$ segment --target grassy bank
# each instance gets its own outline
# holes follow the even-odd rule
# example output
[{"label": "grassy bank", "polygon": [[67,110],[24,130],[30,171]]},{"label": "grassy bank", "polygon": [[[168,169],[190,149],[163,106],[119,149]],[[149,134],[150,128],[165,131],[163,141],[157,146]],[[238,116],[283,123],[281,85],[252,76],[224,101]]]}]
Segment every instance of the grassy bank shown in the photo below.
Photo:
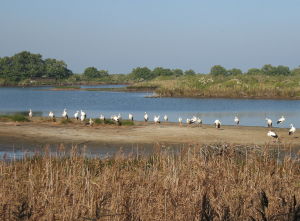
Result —
[{"label": "grassy bank", "polygon": [[0,220],[7,220],[299,220],[300,212],[299,160],[286,158],[279,162],[265,149],[254,149],[242,147],[229,147],[225,145],[207,147],[196,147],[184,148],[176,155],[158,148],[152,156],[133,155],[125,156],[120,153],[112,158],[102,159],[93,159],[87,158],[74,149],[70,155],[63,155],[64,149],[55,156],[45,153],[21,160],[10,162],[0,161]]},{"label": "grassy bank", "polygon": [[219,98],[225,97],[226,98],[249,98],[294,99],[300,99],[300,75],[284,76],[277,76],[259,75],[243,74],[245,75],[225,76],[199,75],[175,77],[159,77],[151,81],[137,83],[130,87],[135,88],[146,88],[153,89],[159,96],[174,97],[180,97]]}]

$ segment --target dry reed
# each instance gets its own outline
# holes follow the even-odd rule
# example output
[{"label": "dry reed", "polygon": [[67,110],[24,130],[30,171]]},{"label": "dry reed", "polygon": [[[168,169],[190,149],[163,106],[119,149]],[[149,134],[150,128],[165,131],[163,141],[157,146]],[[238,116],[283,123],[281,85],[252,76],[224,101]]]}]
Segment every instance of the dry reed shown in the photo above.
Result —
[{"label": "dry reed", "polygon": [[81,154],[74,148],[70,154],[66,155],[61,152],[54,156],[46,152],[40,155],[13,161],[0,161],[0,220],[202,220],[299,220],[300,216],[300,186],[299,161],[295,158],[286,157],[279,162],[266,151],[257,149],[247,149],[243,147],[234,147],[223,145],[212,147],[201,147],[197,146],[184,148],[175,153],[158,148],[153,155],[125,155],[120,153],[113,157],[105,159],[88,158]]}]

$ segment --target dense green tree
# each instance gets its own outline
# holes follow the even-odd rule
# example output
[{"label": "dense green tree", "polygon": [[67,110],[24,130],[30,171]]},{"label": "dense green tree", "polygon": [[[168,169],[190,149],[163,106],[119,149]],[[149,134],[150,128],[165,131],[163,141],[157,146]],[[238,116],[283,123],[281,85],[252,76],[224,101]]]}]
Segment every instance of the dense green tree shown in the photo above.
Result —
[{"label": "dense green tree", "polygon": [[84,71],[84,73],[83,73],[85,77],[90,78],[98,78],[100,75],[98,70],[96,69],[98,68],[92,67],[87,67]]},{"label": "dense green tree", "polygon": [[278,67],[277,65],[276,72],[278,75],[290,75],[291,73],[290,69],[288,68],[290,67],[280,65]]},{"label": "dense green tree", "polygon": [[45,75],[43,76],[50,78],[61,79],[66,78],[72,75],[72,73],[68,68],[67,70],[67,66],[64,61],[60,61],[55,59],[46,59],[45,62]]},{"label": "dense green tree", "polygon": [[256,74],[261,74],[262,72],[260,69],[256,68],[250,68],[247,73],[247,74],[258,75]]},{"label": "dense green tree", "polygon": [[18,53],[11,57],[0,58],[0,77],[6,79],[17,82],[21,80],[27,79],[49,77],[59,79],[66,78],[73,74],[67,67],[67,66],[63,61],[59,61],[54,59],[49,59],[43,60],[41,54],[34,54],[27,51],[23,51]]},{"label": "dense green tree", "polygon": [[215,75],[224,75],[224,76],[228,74],[227,70],[223,67],[220,65],[216,65],[212,67],[210,73],[210,74]]},{"label": "dense green tree", "polygon": [[152,72],[155,77],[160,76],[169,76],[173,75],[173,74],[172,70],[160,67],[156,67]]},{"label": "dense green tree", "polygon": [[228,75],[241,75],[242,73],[242,71],[240,69],[234,68],[232,69],[231,69],[227,71],[228,73]]},{"label": "dense green tree", "polygon": [[133,69],[130,75],[135,79],[141,79],[148,80],[154,78],[154,76],[152,72],[149,68],[145,67],[138,67]]},{"label": "dense green tree", "polygon": [[190,69],[191,70],[187,70],[183,73],[186,75],[195,75],[196,74],[194,70]]},{"label": "dense green tree", "polygon": [[263,74],[270,75],[290,75],[291,73],[288,67],[280,65],[276,67],[277,66],[273,66],[269,64],[267,64],[263,66],[261,70]]},{"label": "dense green tree", "polygon": [[180,76],[184,74],[183,70],[179,69],[174,69],[172,70],[173,74],[173,75],[178,76]]}]

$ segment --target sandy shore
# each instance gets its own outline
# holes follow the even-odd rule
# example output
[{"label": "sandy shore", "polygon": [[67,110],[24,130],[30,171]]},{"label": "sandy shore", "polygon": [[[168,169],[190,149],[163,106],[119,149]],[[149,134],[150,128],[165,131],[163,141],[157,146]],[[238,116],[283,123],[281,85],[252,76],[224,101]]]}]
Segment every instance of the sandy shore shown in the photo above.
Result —
[{"label": "sandy shore", "polygon": [[[180,126],[176,123],[163,123],[156,125],[151,122],[146,123],[142,122],[136,122],[134,126],[98,125],[91,127],[78,122],[67,124],[61,124],[59,119],[57,122],[50,122],[37,118],[29,122],[20,123],[8,122],[0,122],[0,146],[6,143],[11,145],[16,144],[57,144],[61,143],[68,144],[81,144],[105,146],[109,145],[150,144],[212,144],[221,143],[251,145],[258,145],[273,144],[273,140],[266,135],[269,129],[264,127],[228,126],[223,126],[219,129],[214,128],[213,125],[191,126]],[[297,133],[291,136],[288,135],[288,129],[272,128],[280,136],[280,142],[285,145],[300,146],[300,140]]]}]

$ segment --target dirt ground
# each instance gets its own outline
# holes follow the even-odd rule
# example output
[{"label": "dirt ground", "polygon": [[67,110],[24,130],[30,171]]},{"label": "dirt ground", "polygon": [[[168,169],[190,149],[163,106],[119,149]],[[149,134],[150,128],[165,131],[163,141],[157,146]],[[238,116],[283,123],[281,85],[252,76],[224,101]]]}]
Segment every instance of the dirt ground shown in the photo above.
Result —
[{"label": "dirt ground", "polygon": [[[29,122],[20,123],[10,122],[0,122],[0,144],[23,144],[27,143],[36,144],[57,144],[61,143],[68,144],[84,144],[88,145],[119,144],[200,144],[212,144],[221,143],[251,145],[257,145],[274,144],[274,140],[266,135],[270,128],[262,127],[236,126],[223,126],[219,129],[215,129],[213,125],[204,125],[200,126],[194,125],[190,126],[184,125],[181,126],[177,123],[163,123],[156,125],[151,122],[135,122],[135,126],[100,125],[96,125],[92,127],[79,122],[74,121],[68,124],[62,124],[59,119],[55,122],[50,122],[44,119],[37,118]],[[296,133],[290,136],[288,134],[288,129],[275,128],[271,129],[279,135],[279,142],[285,145],[294,146],[300,146],[300,140]]]}]

